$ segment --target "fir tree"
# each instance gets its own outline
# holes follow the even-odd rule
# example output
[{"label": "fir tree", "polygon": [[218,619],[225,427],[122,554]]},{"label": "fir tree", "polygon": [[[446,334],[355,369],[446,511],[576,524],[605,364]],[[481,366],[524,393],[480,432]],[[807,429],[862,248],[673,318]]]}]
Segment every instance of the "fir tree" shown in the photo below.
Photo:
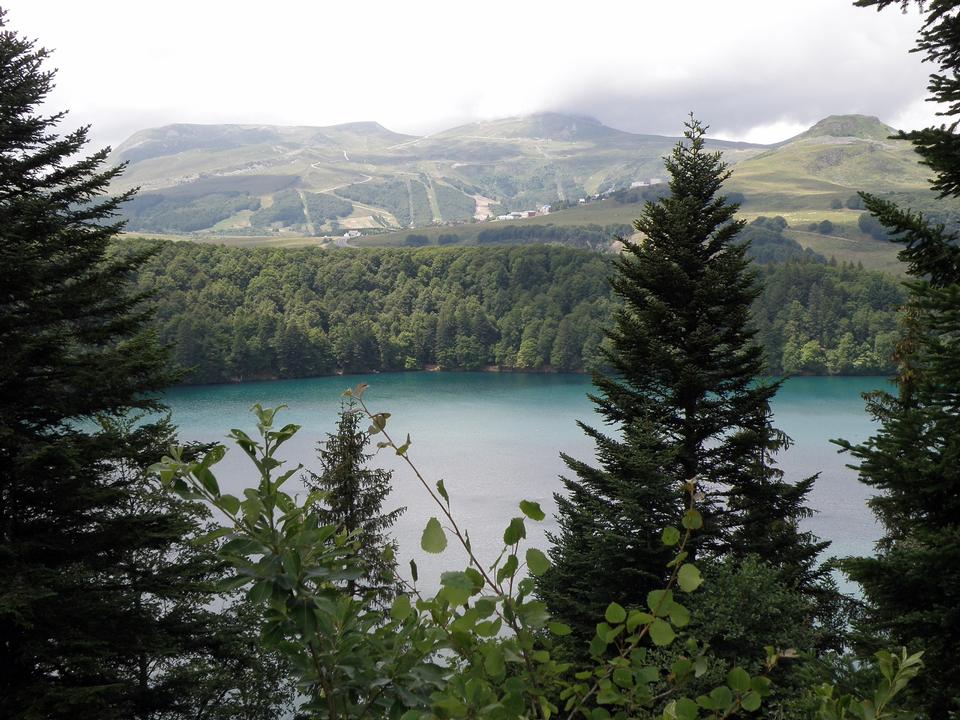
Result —
[{"label": "fir tree", "polygon": [[[553,567],[538,584],[551,612],[588,637],[607,601],[642,605],[648,591],[664,582],[670,553],[660,540],[665,525],[679,525],[685,487],[695,482],[706,494],[699,506],[708,520],[699,548],[745,556],[758,551],[773,566],[803,578],[817,573],[810,569],[822,545],[797,530],[811,480],[794,487],[784,484],[769,457],[785,440],[771,425],[769,402],[779,386],[757,382],[765,363],[749,321],[750,305],[759,292],[738,235],[743,223],[734,219],[737,208],[718,193],[729,174],[718,153],[705,150],[704,127],[693,119],[665,164],[671,178],[669,196],[648,204],[635,226],[643,239],[624,242],[624,252],[615,260],[614,291],[621,301],[605,356],[614,373],[594,375],[597,394],[591,397],[606,423],[622,430],[619,440],[581,423],[581,427],[597,444],[598,469],[563,455],[577,479],[563,479],[569,497],[557,496],[559,532],[551,537]],[[718,498],[728,492],[729,508],[721,513]]]},{"label": "fir tree", "polygon": [[315,506],[319,521],[325,524],[334,525],[352,534],[358,544],[360,558],[366,568],[364,576],[355,581],[348,581],[347,590],[352,594],[372,593],[378,602],[386,602],[394,595],[394,556],[397,544],[386,534],[406,508],[399,508],[383,513],[382,504],[390,492],[392,471],[365,467],[373,455],[365,452],[370,438],[361,428],[362,416],[352,399],[341,405],[336,432],[327,434],[327,439],[317,447],[321,473],[308,472],[303,480],[310,490],[323,492],[323,499]]},{"label": "fir tree", "polygon": [[159,447],[170,440],[171,427],[162,421],[130,425],[130,415],[160,409],[155,394],[173,381],[166,354],[145,326],[150,314],[143,297],[128,290],[127,279],[146,259],[146,252],[110,246],[120,227],[114,220],[118,205],[129,196],[110,197],[103,194],[121,169],[103,169],[108,149],[85,155],[86,127],[62,136],[56,130],[64,114],[40,115],[39,108],[53,86],[53,73],[43,68],[49,54],[5,27],[5,15],[0,13],[0,358],[0,576],[0,718],[121,718],[190,715],[183,695],[199,684],[192,663],[223,664],[223,624],[207,609],[220,563],[186,544],[202,520],[188,508],[174,505],[145,483],[143,468],[158,457]]},{"label": "fir tree", "polygon": [[[908,298],[903,314],[901,338],[896,348],[896,393],[877,392],[866,395],[868,410],[881,425],[876,434],[860,445],[839,442],[859,460],[860,480],[879,492],[868,502],[884,529],[874,557],[846,558],[841,567],[862,587],[866,602],[865,614],[856,626],[858,646],[869,653],[882,644],[899,644],[924,651],[924,662],[932,671],[922,673],[915,685],[914,700],[927,716],[938,720],[960,713],[960,677],[945,669],[955,667],[960,650],[960,234],[875,196],[861,193],[866,208],[890,231],[891,239],[904,245],[899,256],[909,267]],[[926,13],[918,47],[940,69],[930,77],[931,98],[944,104],[947,117],[960,114],[956,100],[960,85],[960,21],[956,14],[956,2],[933,1],[920,6]],[[955,123],[904,134],[936,175],[932,186],[943,197],[960,197],[960,138]],[[858,2],[883,8],[890,2]]]}]

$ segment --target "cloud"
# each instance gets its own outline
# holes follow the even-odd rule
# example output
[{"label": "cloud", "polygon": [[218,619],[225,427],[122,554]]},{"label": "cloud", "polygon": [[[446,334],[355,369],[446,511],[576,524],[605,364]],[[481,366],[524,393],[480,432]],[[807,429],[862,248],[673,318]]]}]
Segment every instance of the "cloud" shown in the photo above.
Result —
[{"label": "cloud", "polygon": [[877,115],[887,122],[924,125],[933,112],[922,103],[928,70],[910,50],[920,20],[915,14],[854,8],[842,0],[679,0],[673,3],[563,2],[489,0],[483,4],[430,1],[331,3],[169,0],[159,4],[114,0],[80,4],[69,0],[6,0],[10,26],[55,49],[58,86],[50,105],[71,108],[74,122],[92,122],[97,141],[115,143],[142,127],[174,122],[225,122],[323,125],[372,118],[397,131],[425,133],[477,119],[556,109],[590,115],[618,128],[641,132],[676,134],[690,109],[725,137],[754,138],[812,123],[828,114],[855,112]]}]

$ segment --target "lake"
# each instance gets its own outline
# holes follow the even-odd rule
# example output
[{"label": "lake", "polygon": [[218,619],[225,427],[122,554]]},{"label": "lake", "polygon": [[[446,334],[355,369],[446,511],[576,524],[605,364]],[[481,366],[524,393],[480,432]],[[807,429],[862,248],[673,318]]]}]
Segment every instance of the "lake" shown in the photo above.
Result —
[{"label": "lake", "polygon": [[[480,560],[494,561],[501,548],[501,533],[523,498],[538,501],[549,516],[542,524],[527,523],[530,542],[545,548],[544,532],[555,528],[553,493],[562,489],[559,477],[565,470],[559,452],[591,460],[595,448],[575,423],[600,421],[586,395],[592,387],[588,377],[577,375],[413,372],[175,388],[165,395],[183,440],[221,441],[234,426],[255,434],[255,421],[248,408],[257,401],[266,406],[289,405],[278,417],[278,423],[297,422],[303,429],[281,449],[284,460],[316,469],[315,447],[335,426],[342,391],[362,381],[371,385],[364,398],[373,412],[392,412],[387,428],[398,442],[411,434],[410,457],[431,484],[443,477],[459,526],[468,529]],[[886,380],[876,377],[801,377],[788,380],[773,404],[776,422],[796,443],[779,458],[788,480],[821,473],[809,500],[816,513],[805,526],[833,544],[828,553],[836,555],[871,553],[879,530],[864,502],[870,495],[829,439],[842,437],[855,442],[867,438],[873,427],[863,408],[861,393],[885,386]],[[428,517],[439,514],[411,471],[390,451],[381,452],[373,463],[394,470],[393,491],[384,508],[407,507],[394,529],[404,566],[411,556],[418,562],[422,584],[434,585],[441,570],[463,569],[464,552],[452,545],[440,556],[427,556],[419,548],[419,536]],[[223,491],[238,494],[257,481],[252,465],[239,449],[231,448],[216,472]],[[291,478],[291,492],[298,487]]]}]

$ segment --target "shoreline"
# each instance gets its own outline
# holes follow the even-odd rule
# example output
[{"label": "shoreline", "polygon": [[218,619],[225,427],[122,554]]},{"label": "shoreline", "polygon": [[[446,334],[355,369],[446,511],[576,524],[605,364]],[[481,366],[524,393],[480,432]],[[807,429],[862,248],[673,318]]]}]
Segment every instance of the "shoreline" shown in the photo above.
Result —
[{"label": "shoreline", "polygon": [[[345,372],[339,369],[335,372],[326,374],[285,377],[274,375],[266,375],[216,382],[183,382],[170,386],[171,388],[229,386],[250,383],[264,383],[297,380],[307,380],[331,377],[356,377],[374,375],[389,375],[427,373],[445,373],[449,374],[468,373],[551,375],[564,375],[589,376],[593,373],[585,370],[575,371],[553,369],[550,365],[537,368],[516,368],[507,366],[489,365],[478,368],[444,368],[435,364],[430,364],[418,369],[374,370],[355,372]],[[860,374],[796,374],[788,377],[792,378],[842,378],[865,377],[891,377],[892,374],[864,373]],[[772,375],[764,377],[782,377]]]}]

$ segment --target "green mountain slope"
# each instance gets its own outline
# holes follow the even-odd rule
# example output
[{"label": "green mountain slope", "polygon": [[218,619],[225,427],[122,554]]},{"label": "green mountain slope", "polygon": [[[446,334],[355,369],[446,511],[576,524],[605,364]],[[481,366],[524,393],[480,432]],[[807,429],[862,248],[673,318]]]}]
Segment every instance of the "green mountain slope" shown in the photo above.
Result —
[{"label": "green mountain slope", "polygon": [[[631,133],[611,128],[592,118],[550,113],[472,123],[422,137],[398,134],[372,122],[322,127],[175,125],[138,132],[115,150],[114,160],[129,163],[118,190],[140,185],[142,193],[127,207],[128,231],[241,244],[313,244],[319,242],[342,245],[474,244],[488,227],[504,242],[569,242],[575,228],[583,228],[593,247],[605,231],[626,229],[654,188],[629,188],[663,176],[662,158],[676,142],[676,138]],[[908,142],[890,139],[895,130],[874,117],[859,115],[829,116],[797,136],[769,146],[713,141],[734,169],[726,190],[740,195],[743,217],[783,216],[791,238],[820,253],[882,269],[896,270],[895,248],[861,232],[855,193],[860,190],[892,194],[918,207],[931,208],[925,170]],[[478,218],[543,205],[572,207],[541,216],[491,224],[471,222]],[[346,240],[339,237],[352,229],[364,235]]]},{"label": "green mountain slope", "polygon": [[889,138],[896,131],[873,117],[851,115],[847,116],[831,116],[819,122],[806,131],[739,165],[729,186],[731,190],[743,193],[750,205],[787,210],[814,207],[820,201],[830,202],[835,196],[844,200],[857,190],[869,190],[873,192],[910,192],[923,190],[926,186],[926,174],[909,142]]},{"label": "green mountain slope", "polygon": [[[593,119],[552,113],[469,124],[425,137],[396,134],[375,123],[356,123],[326,127],[290,127],[222,125],[173,125],[141,131],[116,148],[112,160],[129,164],[117,191],[138,185],[144,197],[127,211],[128,230],[175,234],[189,232],[228,236],[319,235],[353,229],[371,230],[398,229],[464,221],[490,214],[493,209],[515,210],[593,195],[662,175],[662,157],[675,142],[674,138],[629,133],[611,128]],[[284,214],[268,225],[250,223],[250,217],[278,200],[277,194],[292,188],[301,193],[305,212]],[[350,213],[313,219],[309,211],[310,198],[304,192],[352,203]],[[763,151],[763,146],[717,141],[713,145],[725,151],[732,162]],[[289,204],[289,192],[278,199]],[[285,224],[284,217],[298,220]]]}]

